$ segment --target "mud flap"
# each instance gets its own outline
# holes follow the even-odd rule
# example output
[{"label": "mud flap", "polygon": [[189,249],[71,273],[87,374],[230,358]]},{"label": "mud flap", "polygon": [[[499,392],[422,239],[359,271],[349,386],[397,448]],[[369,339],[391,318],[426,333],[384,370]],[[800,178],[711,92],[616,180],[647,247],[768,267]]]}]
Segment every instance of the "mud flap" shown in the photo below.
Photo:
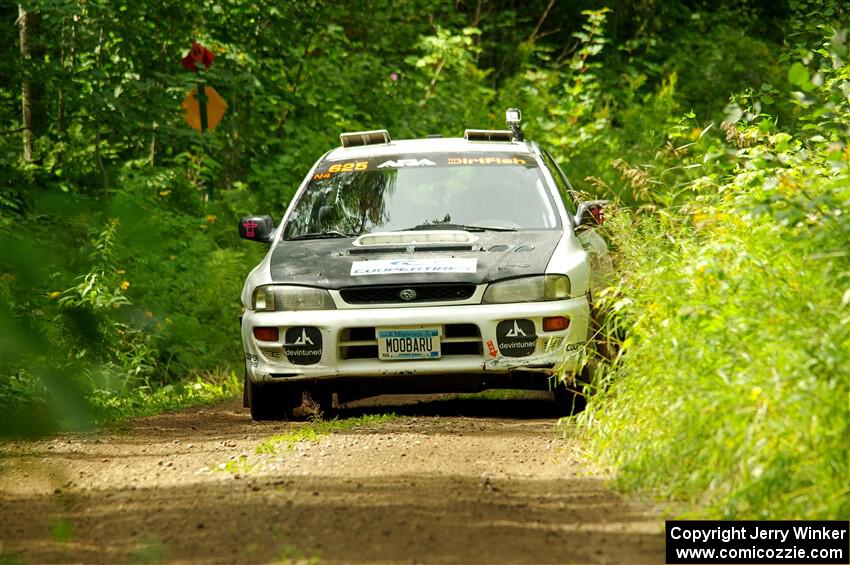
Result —
[{"label": "mud flap", "polygon": [[247,361],[244,366],[243,391],[243,395],[242,400],[243,404],[243,408],[249,408],[250,406],[248,392],[248,378],[249,380]]}]

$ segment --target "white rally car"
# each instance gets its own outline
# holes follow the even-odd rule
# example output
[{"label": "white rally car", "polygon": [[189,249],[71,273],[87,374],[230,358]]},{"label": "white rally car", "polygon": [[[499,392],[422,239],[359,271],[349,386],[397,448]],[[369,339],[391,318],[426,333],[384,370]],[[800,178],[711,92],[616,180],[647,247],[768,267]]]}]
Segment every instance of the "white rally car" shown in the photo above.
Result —
[{"label": "white rally car", "polygon": [[600,266],[610,268],[606,245],[592,230],[602,221],[602,201],[577,202],[569,183],[551,156],[535,143],[522,140],[518,110],[508,110],[510,130],[467,130],[463,138],[439,138],[392,141],[385,130],[341,134],[342,146],[325,153],[312,168],[277,226],[269,216],[246,216],[239,221],[241,237],[271,245],[267,254],[248,276],[241,296],[245,311],[240,322],[246,362],[245,401],[254,419],[290,418],[307,393],[324,409],[329,409],[335,393],[339,402],[385,393],[464,392],[496,388],[562,390],[553,375],[571,375],[581,369],[583,350],[588,341],[591,288]]}]

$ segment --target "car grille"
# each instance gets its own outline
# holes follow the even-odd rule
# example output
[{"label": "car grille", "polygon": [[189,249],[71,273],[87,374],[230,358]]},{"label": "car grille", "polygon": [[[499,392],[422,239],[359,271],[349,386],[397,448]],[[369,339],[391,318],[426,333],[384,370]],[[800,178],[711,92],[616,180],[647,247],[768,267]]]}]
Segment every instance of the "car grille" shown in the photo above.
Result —
[{"label": "car grille", "polygon": [[[444,324],[441,342],[441,356],[475,355],[480,357],[483,351],[480,330],[476,324]],[[343,360],[354,359],[378,359],[378,347],[375,327],[354,327],[342,330],[338,341],[339,359]]]},{"label": "car grille", "polygon": [[[476,285],[467,283],[446,283],[448,284],[371,286],[345,288],[340,290],[340,295],[345,302],[351,304],[413,303],[468,300],[475,293]],[[407,299],[402,298],[401,293],[407,290],[415,291],[415,298]]]}]

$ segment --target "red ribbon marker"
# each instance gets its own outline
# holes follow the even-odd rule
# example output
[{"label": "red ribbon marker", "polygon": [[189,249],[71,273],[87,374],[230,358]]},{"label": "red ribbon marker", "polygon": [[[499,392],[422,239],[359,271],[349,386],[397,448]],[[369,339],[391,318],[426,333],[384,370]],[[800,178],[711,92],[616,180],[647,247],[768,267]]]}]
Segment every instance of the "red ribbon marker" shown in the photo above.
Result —
[{"label": "red ribbon marker", "polygon": [[215,56],[209,49],[193,40],[191,51],[180,61],[183,67],[192,72],[197,72],[197,68],[196,63],[203,64],[207,70],[212,64]]}]

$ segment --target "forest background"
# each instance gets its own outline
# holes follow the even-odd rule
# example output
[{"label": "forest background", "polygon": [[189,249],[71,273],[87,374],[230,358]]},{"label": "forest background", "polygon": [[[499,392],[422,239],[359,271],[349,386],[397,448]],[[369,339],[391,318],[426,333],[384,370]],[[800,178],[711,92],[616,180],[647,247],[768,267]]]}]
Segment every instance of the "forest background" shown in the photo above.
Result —
[{"label": "forest background", "polygon": [[[240,390],[242,359],[238,330],[240,284],[264,250],[237,239],[236,218],[246,213],[269,213],[278,219],[315,158],[338,144],[338,132],[387,127],[394,138],[461,134],[465,128],[501,128],[506,107],[522,108],[526,134],[552,151],[578,191],[618,203],[607,229],[621,278],[598,300],[610,314],[605,332],[619,341],[619,354],[601,367],[589,408],[578,418],[595,460],[613,468],[620,485],[686,504],[696,515],[747,518],[850,518],[848,454],[850,383],[850,75],[847,46],[848,8],[838,1],[532,0],[289,2],[209,1],[44,0],[0,6],[0,372],[0,436],[38,435],[231,396]],[[217,129],[202,135],[185,124],[179,103],[202,82],[215,88],[229,105]],[[210,49],[216,60],[193,74],[180,64],[195,39]]]}]

